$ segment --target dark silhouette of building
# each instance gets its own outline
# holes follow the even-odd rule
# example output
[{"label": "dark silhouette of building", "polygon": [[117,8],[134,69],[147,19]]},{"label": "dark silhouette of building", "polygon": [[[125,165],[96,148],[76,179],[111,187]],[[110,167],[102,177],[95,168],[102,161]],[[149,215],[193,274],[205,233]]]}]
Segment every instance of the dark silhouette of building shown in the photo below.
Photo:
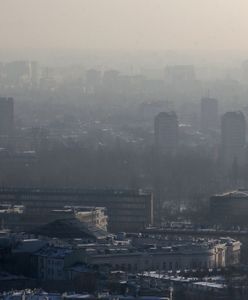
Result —
[{"label": "dark silhouette of building", "polygon": [[155,145],[157,153],[164,154],[173,153],[176,151],[178,143],[178,122],[177,115],[173,112],[160,112],[155,118],[155,122],[154,126],[155,132]]},{"label": "dark silhouette of building", "polygon": [[76,206],[89,206],[104,207],[107,209],[108,221],[108,228],[110,232],[126,231],[131,232],[136,232],[141,230],[150,224],[153,224],[153,196],[150,192],[146,192],[138,190],[94,189],[51,189],[29,188],[4,188],[0,190],[0,204],[4,203],[25,205],[25,213],[30,215],[30,221],[34,218],[42,218],[53,210],[62,208],[67,205]]},{"label": "dark silhouette of building", "polygon": [[165,69],[165,78],[166,82],[171,83],[173,83],[193,81],[196,79],[195,75],[195,71],[194,66],[190,65],[173,65],[171,66],[167,66]]},{"label": "dark silhouette of building", "polygon": [[237,190],[235,191],[218,195],[215,195],[210,198],[210,215],[212,220],[215,224],[238,225],[248,225],[247,213],[248,207],[248,190]]},{"label": "dark silhouette of building", "polygon": [[25,82],[30,80],[30,62],[28,61],[13,61],[6,64],[5,63],[4,69],[5,77],[8,84],[21,85]]},{"label": "dark silhouette of building", "polygon": [[101,82],[101,72],[97,70],[93,69],[89,69],[91,70],[87,70],[86,75],[86,92],[89,93],[95,93],[99,87]]},{"label": "dark silhouette of building", "polygon": [[13,98],[10,98],[0,97],[0,136],[12,136],[13,132],[14,124],[14,102]]},{"label": "dark silhouette of building", "polygon": [[115,70],[106,70],[103,75],[103,83],[104,89],[105,89],[109,92],[116,92],[118,89],[119,71]]},{"label": "dark silhouette of building", "polygon": [[208,98],[202,98],[201,101],[201,129],[203,132],[207,132],[209,131],[218,129],[219,118],[218,113],[218,103],[217,99],[206,97]]},{"label": "dark silhouette of building", "polygon": [[228,112],[223,115],[221,121],[221,142],[222,158],[225,165],[231,166],[235,163],[240,164],[244,162],[245,153],[246,135],[246,122],[244,114],[240,111],[236,111],[232,112]]},{"label": "dark silhouette of building", "polygon": [[88,223],[82,222],[75,218],[67,218],[65,219],[58,219],[54,221],[30,230],[30,233],[37,235],[48,236],[48,237],[64,239],[73,239],[80,238],[85,240],[89,240],[89,242],[94,242],[98,240],[106,238],[108,234],[107,232],[93,225]]}]

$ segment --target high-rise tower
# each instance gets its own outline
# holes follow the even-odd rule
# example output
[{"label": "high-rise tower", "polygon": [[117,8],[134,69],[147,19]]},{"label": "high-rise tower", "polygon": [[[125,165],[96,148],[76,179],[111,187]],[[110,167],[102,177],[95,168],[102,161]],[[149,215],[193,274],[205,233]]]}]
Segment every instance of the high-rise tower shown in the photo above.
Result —
[{"label": "high-rise tower", "polygon": [[223,115],[221,121],[221,144],[223,159],[226,165],[231,166],[235,161],[240,164],[243,161],[246,141],[246,122],[245,117],[243,113],[239,111],[232,112],[228,112]]},{"label": "high-rise tower", "polygon": [[178,121],[177,116],[175,112],[160,112],[155,118],[155,143],[156,151],[161,154],[166,154],[170,153],[170,154],[175,152],[177,148],[178,142]]},{"label": "high-rise tower", "polygon": [[0,136],[6,136],[11,137],[13,133],[14,125],[14,102],[13,98],[10,98],[0,97]]},{"label": "high-rise tower", "polygon": [[218,129],[219,118],[218,113],[218,100],[213,98],[206,97],[201,99],[201,130],[204,132],[211,131],[209,130],[214,130]]}]

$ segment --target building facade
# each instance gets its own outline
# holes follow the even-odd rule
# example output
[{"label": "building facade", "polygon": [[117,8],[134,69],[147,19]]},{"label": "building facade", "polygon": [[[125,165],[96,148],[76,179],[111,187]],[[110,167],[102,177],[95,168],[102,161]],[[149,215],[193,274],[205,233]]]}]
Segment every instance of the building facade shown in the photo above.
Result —
[{"label": "building facade", "polygon": [[100,266],[109,265],[112,270],[120,270],[132,272],[149,271],[173,271],[189,269],[204,269],[219,268],[239,264],[241,244],[240,242],[229,238],[224,239],[212,240],[201,243],[191,243],[183,245],[176,245],[169,247],[161,247],[142,250],[127,249],[123,248],[99,250],[100,249],[92,250],[85,255],[87,263],[91,265],[98,265]]}]

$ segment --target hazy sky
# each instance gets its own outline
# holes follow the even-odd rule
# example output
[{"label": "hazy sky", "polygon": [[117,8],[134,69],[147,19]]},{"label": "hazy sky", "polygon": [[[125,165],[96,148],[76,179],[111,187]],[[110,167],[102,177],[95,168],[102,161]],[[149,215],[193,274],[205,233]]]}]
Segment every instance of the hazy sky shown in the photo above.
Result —
[{"label": "hazy sky", "polygon": [[243,50],[248,49],[248,0],[0,0],[0,48],[68,48],[130,50],[198,49],[236,49]]}]

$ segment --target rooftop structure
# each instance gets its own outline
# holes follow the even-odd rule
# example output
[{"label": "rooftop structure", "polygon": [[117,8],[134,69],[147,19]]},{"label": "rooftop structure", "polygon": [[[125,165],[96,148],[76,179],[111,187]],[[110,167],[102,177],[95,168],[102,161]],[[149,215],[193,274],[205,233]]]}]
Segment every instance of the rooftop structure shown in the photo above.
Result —
[{"label": "rooftop structure", "polygon": [[68,219],[59,219],[38,228],[31,230],[31,233],[44,236],[60,238],[61,239],[73,239],[78,238],[83,239],[89,241],[95,241],[98,239],[106,238],[108,235],[108,233],[92,224],[82,222],[75,218]]}]

